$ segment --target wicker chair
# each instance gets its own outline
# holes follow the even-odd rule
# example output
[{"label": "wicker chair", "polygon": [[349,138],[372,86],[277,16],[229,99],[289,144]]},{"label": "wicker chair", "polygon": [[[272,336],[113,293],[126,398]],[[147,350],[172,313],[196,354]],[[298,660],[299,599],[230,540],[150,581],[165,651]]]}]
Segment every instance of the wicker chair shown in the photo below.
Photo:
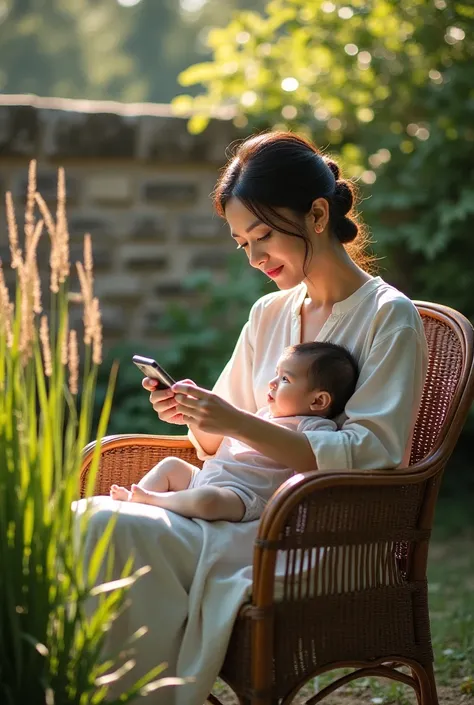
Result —
[{"label": "wicker chair", "polygon": [[[419,705],[438,705],[434,675],[428,607],[426,570],[429,540],[442,473],[453,450],[468,413],[474,390],[473,330],[467,319],[452,309],[431,303],[415,302],[423,319],[430,352],[429,369],[415,430],[409,467],[390,471],[311,472],[297,475],[283,484],[269,502],[261,518],[254,553],[254,576],[252,601],[240,608],[220,676],[236,693],[241,705],[288,705],[306,681],[334,668],[352,670],[308,700],[306,705],[314,705],[344,683],[359,677],[382,676],[404,683],[414,688]],[[186,437],[128,436],[104,437],[96,493],[107,494],[112,481],[128,485],[139,480],[144,470],[171,453],[196,463],[195,452]],[[85,452],[81,484],[83,494],[94,446],[90,444]],[[285,566],[284,579],[280,579],[278,600],[275,596],[275,568],[277,557]],[[219,705],[218,697],[209,695],[210,702]]]}]

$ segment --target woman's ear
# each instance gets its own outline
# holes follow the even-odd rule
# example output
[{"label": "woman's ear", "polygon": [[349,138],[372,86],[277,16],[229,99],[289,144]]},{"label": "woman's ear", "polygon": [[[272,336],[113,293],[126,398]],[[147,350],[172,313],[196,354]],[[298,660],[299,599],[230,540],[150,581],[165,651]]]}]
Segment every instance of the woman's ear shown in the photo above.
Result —
[{"label": "woman's ear", "polygon": [[329,206],[328,201],[324,198],[318,198],[313,201],[311,208],[311,214],[313,222],[313,226],[316,232],[321,233],[326,227],[328,223],[329,219]]},{"label": "woman's ear", "polygon": [[330,395],[327,391],[321,390],[312,393],[313,399],[312,403],[310,405],[310,409],[314,412],[322,414],[327,412],[331,406],[332,400]]}]

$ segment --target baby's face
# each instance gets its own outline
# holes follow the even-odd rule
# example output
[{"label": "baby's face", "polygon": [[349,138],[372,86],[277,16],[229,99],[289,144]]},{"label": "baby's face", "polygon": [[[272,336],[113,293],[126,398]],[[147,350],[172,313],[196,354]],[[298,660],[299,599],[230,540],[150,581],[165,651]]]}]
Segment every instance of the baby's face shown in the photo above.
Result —
[{"label": "baby's face", "polygon": [[308,358],[303,355],[289,354],[291,355],[281,357],[278,363],[276,376],[270,381],[267,401],[273,417],[281,417],[313,414],[311,406],[315,396],[315,391],[310,389],[308,374]]}]

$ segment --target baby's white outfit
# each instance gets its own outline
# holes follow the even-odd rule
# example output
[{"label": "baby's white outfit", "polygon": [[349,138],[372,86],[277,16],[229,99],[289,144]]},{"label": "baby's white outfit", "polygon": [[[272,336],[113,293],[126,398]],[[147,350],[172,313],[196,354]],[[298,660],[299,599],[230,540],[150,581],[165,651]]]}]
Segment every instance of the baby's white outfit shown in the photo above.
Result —
[{"label": "baby's white outfit", "polygon": [[[201,470],[196,470],[188,488],[193,488],[211,485],[233,490],[241,499],[246,507],[242,521],[252,521],[260,517],[267,502],[280,485],[294,474],[293,470],[282,465],[262,454],[241,441],[225,436],[215,455],[205,461]],[[337,424],[332,420],[316,416],[272,417],[268,407],[263,407],[257,411],[256,415],[273,423],[298,432],[317,431],[337,431]]]}]

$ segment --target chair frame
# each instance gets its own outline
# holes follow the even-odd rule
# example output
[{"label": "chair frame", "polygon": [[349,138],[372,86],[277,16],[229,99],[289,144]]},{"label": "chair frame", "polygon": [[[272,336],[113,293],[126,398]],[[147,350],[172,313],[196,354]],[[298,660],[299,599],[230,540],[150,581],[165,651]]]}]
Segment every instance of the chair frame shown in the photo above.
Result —
[{"label": "chair frame", "polygon": [[[242,606],[236,622],[245,625],[250,671],[245,677],[246,684],[238,683],[235,674],[226,665],[230,659],[239,659],[242,643],[232,648],[232,638],[220,676],[236,693],[241,705],[290,705],[300,688],[311,679],[327,671],[340,668],[356,669],[335,681],[307,701],[307,705],[315,705],[327,695],[353,679],[369,676],[378,676],[396,680],[412,687],[416,694],[419,705],[438,705],[428,620],[428,630],[423,638],[426,656],[423,661],[397,653],[385,653],[372,656],[368,659],[334,660],[304,674],[304,678],[283,694],[275,692],[273,676],[275,653],[275,568],[278,550],[285,546],[282,540],[286,525],[302,503],[327,491],[339,492],[347,488],[398,488],[430,483],[430,490],[424,493],[417,522],[417,539],[410,544],[410,556],[404,556],[407,580],[417,585],[425,585],[429,542],[440,481],[447,462],[452,453],[468,414],[474,391],[474,334],[470,322],[456,310],[434,303],[414,301],[421,315],[448,326],[455,335],[462,351],[462,368],[437,440],[424,458],[408,467],[390,470],[315,471],[296,475],[281,486],[269,501],[260,520],[253,558],[253,587],[251,601]],[[130,446],[164,450],[168,454],[194,454],[193,446],[186,436],[156,436],[131,434],[124,436],[108,436],[101,440],[101,455],[111,451],[124,454]],[[81,480],[81,494],[83,494],[95,445],[93,441],[85,448]],[[216,705],[222,705],[218,698],[211,694],[208,701]],[[410,675],[398,669],[405,665]],[[96,487],[103,481],[97,476]],[[316,605],[319,597],[312,597]]]}]

